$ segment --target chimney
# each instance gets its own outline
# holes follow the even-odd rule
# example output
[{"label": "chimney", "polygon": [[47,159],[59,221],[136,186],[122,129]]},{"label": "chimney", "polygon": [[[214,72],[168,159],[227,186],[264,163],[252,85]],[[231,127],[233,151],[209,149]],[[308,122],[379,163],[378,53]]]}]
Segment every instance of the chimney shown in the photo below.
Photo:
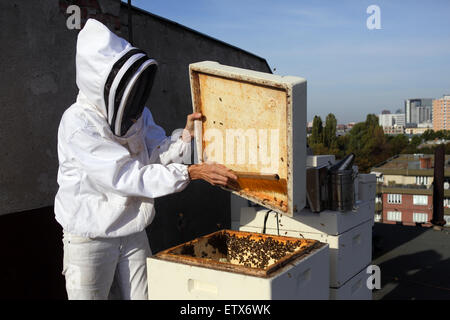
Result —
[{"label": "chimney", "polygon": [[424,158],[420,158],[420,168],[423,169],[431,169],[432,167],[432,162],[430,157],[422,157]]},{"label": "chimney", "polygon": [[444,194],[444,174],[445,154],[445,150],[443,145],[439,145],[435,150],[434,171],[433,194],[433,217],[431,223],[438,226],[443,226],[447,223],[444,219],[444,210],[443,206]]}]

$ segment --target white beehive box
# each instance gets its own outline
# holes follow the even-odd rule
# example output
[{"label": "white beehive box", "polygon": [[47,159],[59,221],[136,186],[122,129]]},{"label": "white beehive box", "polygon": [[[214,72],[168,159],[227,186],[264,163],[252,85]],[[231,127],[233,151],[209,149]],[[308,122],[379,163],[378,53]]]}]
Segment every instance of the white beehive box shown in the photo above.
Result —
[{"label": "white beehive box", "polygon": [[[303,238],[317,240],[324,243],[328,243],[330,247],[330,287],[338,288],[350,279],[364,267],[370,263],[372,258],[372,221],[369,220],[353,228],[342,234],[335,236],[324,233],[313,233],[292,229],[280,224],[277,230],[276,221],[276,217],[273,213],[268,216],[267,222],[271,221],[270,227],[266,224],[265,234],[269,234]],[[238,230],[248,232],[263,233],[264,229],[263,225],[256,226],[242,225]]]},{"label": "white beehive box", "polygon": [[319,167],[327,165],[334,164],[335,162],[335,156],[333,155],[316,155],[314,156],[307,156],[307,164],[306,162],[307,167]]},{"label": "white beehive box", "polygon": [[359,200],[364,201],[375,201],[376,191],[376,175],[372,174],[359,174],[358,177],[358,181],[359,187],[358,185],[359,193]]},{"label": "white beehive box", "polygon": [[[297,239],[283,237],[256,235],[249,233],[236,232],[226,230],[196,239],[190,242],[167,250],[147,259],[149,299],[154,300],[170,299],[175,300],[216,300],[259,300],[282,299],[329,299],[329,256],[328,245],[309,240],[303,240],[299,250],[293,253],[293,258],[286,257],[265,268],[239,263],[239,258],[233,257],[233,253],[228,253],[226,258],[218,256],[221,245],[214,236],[223,232],[243,238],[262,239],[270,238],[276,241],[297,241]],[[226,250],[237,250],[235,245],[230,244]],[[274,269],[269,272],[270,267]]]},{"label": "white beehive box", "polygon": [[[303,209],[306,203],[306,80],[298,77],[281,76],[222,65],[216,62],[206,61],[189,65],[193,111],[200,112],[204,115],[203,121],[196,121],[195,132],[197,155],[200,163],[210,161],[222,164],[237,172],[250,174],[240,176],[237,187],[229,191],[278,212],[291,216]],[[277,179],[249,178],[249,176],[274,176]]]},{"label": "white beehive box", "polygon": [[[306,208],[292,217],[288,217],[285,215],[278,214],[278,224],[281,224],[284,230],[312,233],[323,233],[331,235],[339,235],[367,221],[373,220],[374,214],[374,201],[367,201],[363,202],[360,201],[356,203],[357,211],[352,211],[342,212],[327,210],[315,214]],[[264,224],[265,215],[270,210],[252,207],[243,207],[241,210],[240,225],[254,227],[262,228]],[[277,228],[277,220],[274,218],[266,220],[266,228]],[[270,217],[276,217],[273,213]]]},{"label": "white beehive box", "polygon": [[366,267],[364,269],[340,287],[338,288],[330,288],[330,300],[372,300],[372,292],[367,285],[367,280],[370,275],[366,271]]},{"label": "white beehive box", "polygon": [[240,224],[240,220],[241,208],[250,206],[249,205],[248,200],[234,194],[231,194],[230,199],[231,222],[231,229],[234,230],[239,230]]}]

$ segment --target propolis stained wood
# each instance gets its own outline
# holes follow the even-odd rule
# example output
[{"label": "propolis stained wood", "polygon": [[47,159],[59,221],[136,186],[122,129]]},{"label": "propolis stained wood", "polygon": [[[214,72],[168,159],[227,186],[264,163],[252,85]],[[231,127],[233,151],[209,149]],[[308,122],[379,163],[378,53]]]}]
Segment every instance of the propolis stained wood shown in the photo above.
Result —
[{"label": "propolis stained wood", "polygon": [[203,121],[197,121],[195,131],[199,162],[211,161],[223,164],[234,171],[275,176],[279,179],[239,178],[237,187],[232,192],[275,211],[291,216],[304,208],[306,200],[305,192],[306,184],[305,176],[306,170],[306,80],[298,77],[276,75],[222,65],[216,62],[206,61],[190,65],[191,92],[194,112],[201,112],[204,117]]}]

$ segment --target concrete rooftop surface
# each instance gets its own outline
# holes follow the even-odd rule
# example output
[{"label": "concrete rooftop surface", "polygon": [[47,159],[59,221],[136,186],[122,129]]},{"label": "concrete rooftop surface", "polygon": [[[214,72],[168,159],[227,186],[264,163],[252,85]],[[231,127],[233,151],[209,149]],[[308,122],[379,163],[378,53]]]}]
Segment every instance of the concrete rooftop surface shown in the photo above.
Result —
[{"label": "concrete rooftop surface", "polygon": [[373,290],[373,300],[417,300],[440,299],[450,299],[450,228],[444,228],[438,231],[432,228],[412,227],[397,225],[391,225],[376,223],[373,229],[374,252],[372,264],[379,266],[381,271],[381,290]]}]

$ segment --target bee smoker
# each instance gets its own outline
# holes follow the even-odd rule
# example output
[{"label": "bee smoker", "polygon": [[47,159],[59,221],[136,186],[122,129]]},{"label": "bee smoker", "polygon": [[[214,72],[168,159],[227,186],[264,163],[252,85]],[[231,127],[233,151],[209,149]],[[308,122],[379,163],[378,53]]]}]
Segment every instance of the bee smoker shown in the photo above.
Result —
[{"label": "bee smoker", "polygon": [[344,212],[353,210],[354,204],[354,181],[353,164],[355,156],[353,153],[329,168],[329,206],[331,210]]}]

